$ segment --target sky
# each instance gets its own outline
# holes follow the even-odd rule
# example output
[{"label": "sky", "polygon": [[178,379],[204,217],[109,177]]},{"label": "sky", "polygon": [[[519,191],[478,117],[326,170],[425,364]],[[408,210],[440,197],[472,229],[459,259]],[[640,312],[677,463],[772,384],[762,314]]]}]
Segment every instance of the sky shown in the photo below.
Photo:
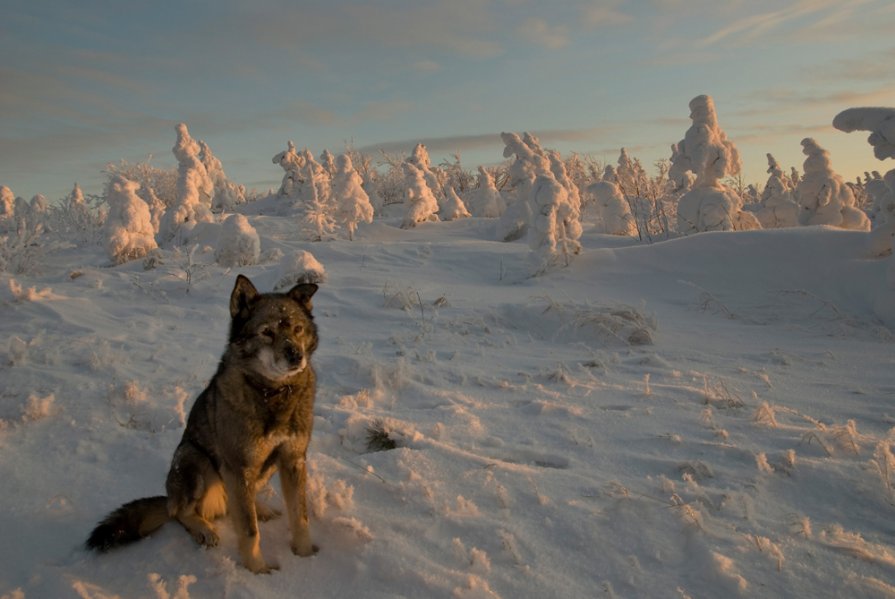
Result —
[{"label": "sky", "polygon": [[844,134],[831,127],[837,112],[855,106],[895,106],[895,4],[890,0],[552,0],[177,0],[116,2],[107,0],[3,0],[0,16],[0,183],[26,198],[40,192],[52,200],[65,196],[77,181],[87,193],[102,193],[105,165],[123,160],[174,167],[175,124],[186,122],[193,137],[207,142],[232,180],[261,191],[278,186],[283,171],[270,160],[291,141],[319,155],[325,148],[337,154],[348,145],[372,153],[408,154],[417,141],[427,144],[434,164],[458,154],[467,169],[503,161],[500,131],[532,131],[546,147],[614,163],[622,146],[646,165],[667,157],[690,125],[688,102],[700,94],[713,96],[721,126],[740,151],[745,182],[765,183],[768,151],[786,168],[802,166],[801,139],[811,137],[830,152],[834,169],[849,180],[866,171],[895,168],[874,158],[865,133]]}]

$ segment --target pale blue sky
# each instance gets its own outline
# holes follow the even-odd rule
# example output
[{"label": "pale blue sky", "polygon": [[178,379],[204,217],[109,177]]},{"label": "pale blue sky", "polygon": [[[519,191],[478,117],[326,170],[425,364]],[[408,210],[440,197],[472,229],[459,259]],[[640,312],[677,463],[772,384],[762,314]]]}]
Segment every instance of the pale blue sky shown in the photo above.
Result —
[{"label": "pale blue sky", "polygon": [[613,163],[622,145],[647,164],[670,155],[669,145],[681,139],[689,125],[688,100],[703,93],[714,97],[721,126],[741,151],[747,181],[764,183],[767,151],[785,167],[802,165],[800,139],[810,135],[831,152],[834,168],[850,180],[862,171],[895,168],[875,160],[863,134],[838,133],[829,123],[838,111],[852,106],[895,106],[895,4],[890,0],[616,0],[311,0],[194,0],[135,2],[88,0],[3,0],[0,15],[0,182],[26,198],[41,192],[53,200],[66,194],[76,180],[87,192],[100,193],[103,165],[123,159],[173,167],[174,124],[186,121],[193,136],[208,142],[232,180],[263,190],[277,185],[283,173],[270,159],[291,141],[318,154],[326,148],[339,153],[349,140],[356,148],[407,152],[418,140],[428,144],[434,163],[457,151],[467,167],[502,161],[499,131],[534,131],[546,147],[590,154]]}]

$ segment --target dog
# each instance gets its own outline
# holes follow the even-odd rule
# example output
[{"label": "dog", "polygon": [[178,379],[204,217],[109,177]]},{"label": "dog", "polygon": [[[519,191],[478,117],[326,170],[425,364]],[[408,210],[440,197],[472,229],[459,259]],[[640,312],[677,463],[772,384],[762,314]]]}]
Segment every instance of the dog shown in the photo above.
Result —
[{"label": "dog", "polygon": [[258,521],[273,518],[279,513],[258,501],[255,494],[265,485],[274,471],[278,470],[291,534],[291,548],[294,554],[308,557],[319,550],[311,542],[306,496],[306,454],[312,431],[316,376],[310,360],[319,343],[310,300],[319,287],[312,283],[299,283],[284,293],[259,293],[248,278],[238,274],[230,299],[230,326],[228,344],[214,376],[192,406],[181,441],[175,450],[166,480],[166,495],[133,500],[110,514],[95,527],[85,544],[88,549],[102,552],[144,538],[170,520],[177,520],[201,546],[213,547],[220,541],[212,521],[228,512],[237,535],[241,565],[255,573],[267,573],[279,566],[266,562],[261,553]]}]

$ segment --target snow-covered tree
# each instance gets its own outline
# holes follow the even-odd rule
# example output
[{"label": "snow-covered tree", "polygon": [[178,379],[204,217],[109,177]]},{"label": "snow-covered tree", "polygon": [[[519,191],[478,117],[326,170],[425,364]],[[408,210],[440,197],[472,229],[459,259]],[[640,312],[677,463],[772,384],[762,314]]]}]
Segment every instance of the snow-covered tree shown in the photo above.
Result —
[{"label": "snow-covered tree", "polygon": [[692,124],[681,141],[677,144],[669,176],[678,181],[686,170],[692,171],[696,176],[693,188],[680,198],[678,206],[678,229],[681,233],[688,234],[705,231],[760,228],[758,220],[750,214],[742,211],[742,198],[733,190],[720,182],[722,178],[736,175],[740,172],[741,164],[738,152],[719,125],[712,97],[700,94],[689,103]]},{"label": "snow-covered tree", "polygon": [[[298,209],[299,221],[304,237],[313,241],[320,241],[330,236],[335,232],[336,226],[331,207],[328,202],[329,197],[323,197],[320,192],[323,186],[316,180],[322,174],[312,165],[306,165],[302,170],[302,176],[304,180],[299,189],[299,198],[295,204]],[[329,188],[328,180],[325,187]]]},{"label": "snow-covered tree", "polygon": [[320,156],[320,163],[323,168],[329,173],[331,177],[335,176],[337,169],[335,162],[335,157],[328,149],[324,149]]},{"label": "snow-covered tree", "polygon": [[236,267],[257,264],[260,256],[260,239],[258,233],[243,214],[231,214],[222,223],[217,246],[215,250],[215,260],[224,267]]},{"label": "snow-covered tree", "polygon": [[532,187],[531,196],[533,217],[528,228],[528,239],[535,275],[540,274],[555,266],[569,264],[572,256],[580,252],[579,238],[581,234],[581,229],[566,189],[550,173],[536,177]]},{"label": "snow-covered tree", "polygon": [[470,211],[473,216],[491,218],[500,217],[506,209],[506,205],[500,192],[497,188],[493,176],[482,166],[478,166],[478,184],[476,189],[471,192],[470,197],[467,203]]},{"label": "snow-covered tree", "polygon": [[173,242],[184,242],[188,240],[189,234],[198,223],[214,221],[211,208],[214,191],[214,184],[199,156],[200,148],[199,144],[191,138],[185,123],[179,123],[176,128],[177,134],[177,142],[173,148],[173,152],[178,162],[177,197],[161,219],[159,230],[159,242],[163,244]]},{"label": "snow-covered tree", "polygon": [[346,154],[341,154],[335,161],[335,172],[332,183],[332,195],[333,203],[336,207],[336,221],[347,229],[349,240],[353,240],[355,230],[359,222],[372,223],[374,211],[368,195],[362,185],[362,179],[354,168],[350,157]]},{"label": "snow-covered tree", "polygon": [[26,200],[22,196],[17,196],[14,201],[13,206],[13,213],[14,229],[18,237],[22,237],[30,231],[36,230],[39,226],[32,217],[32,213],[31,208]]},{"label": "snow-covered tree", "polygon": [[0,188],[0,232],[5,232],[14,228],[15,216],[15,195],[8,186],[2,185]]},{"label": "snow-covered tree", "polygon": [[761,206],[756,215],[763,228],[771,228],[792,227],[798,225],[799,207],[792,197],[792,192],[789,186],[789,181],[772,154],[767,153],[768,165],[767,171],[770,175],[760,198]]},{"label": "snow-covered tree", "polygon": [[422,173],[425,180],[426,184],[438,203],[440,208],[445,197],[445,193],[443,189],[443,182],[437,173],[432,169],[430,157],[426,146],[419,142],[414,148],[410,156],[406,161],[417,167]]},{"label": "snow-covered tree", "polygon": [[806,158],[803,166],[804,173],[795,191],[795,196],[801,208],[800,223],[804,225],[828,225],[857,230],[870,230],[870,219],[860,210],[855,207],[855,199],[852,190],[839,175],[834,172],[828,152],[817,144],[813,138],[806,138],[801,141]]},{"label": "snow-covered tree", "polygon": [[503,156],[507,158],[516,156],[508,170],[508,184],[512,191],[507,207],[498,223],[497,232],[498,240],[511,241],[524,235],[532,216],[531,195],[533,184],[538,175],[547,175],[553,177],[549,161],[544,155],[537,138],[527,133],[523,137],[511,132],[502,132],[501,137],[505,145]]},{"label": "snow-covered tree", "polygon": [[569,175],[564,162],[559,152],[554,150],[544,152],[550,163],[551,172],[558,183],[559,183],[567,190],[568,196],[568,200],[575,209],[580,213],[581,207],[581,203],[580,190]]},{"label": "snow-covered tree", "polygon": [[162,220],[165,214],[166,210],[164,202],[158,196],[152,187],[142,187],[138,190],[138,194],[148,206],[150,211],[152,225],[157,235],[159,232]]},{"label": "snow-covered tree", "polygon": [[303,162],[303,170],[305,185],[315,185],[317,198],[325,205],[330,204],[332,177],[331,173],[320,164],[316,160],[314,156],[309,149],[305,148],[300,154]]},{"label": "snow-covered tree", "polygon": [[285,172],[281,185],[277,193],[277,197],[295,200],[298,196],[302,181],[301,174],[303,163],[302,159],[299,155],[293,142],[290,139],[287,143],[287,149],[277,154],[272,158],[272,162],[281,166]]},{"label": "snow-covered tree", "polygon": [[405,176],[406,194],[408,203],[403,222],[401,228],[413,228],[417,223],[439,219],[436,215],[439,209],[438,203],[427,183],[424,172],[413,163],[408,161],[403,164]]},{"label": "snow-covered tree", "polygon": [[597,220],[597,231],[606,234],[629,236],[637,236],[638,232],[636,222],[630,210],[630,206],[624,197],[617,183],[616,172],[613,166],[608,165],[604,172],[602,180],[588,186],[587,191],[594,199],[594,204]]},{"label": "snow-covered tree", "polygon": [[198,144],[200,149],[199,156],[213,184],[213,198],[211,209],[215,212],[230,212],[239,204],[245,203],[245,187],[231,182],[225,174],[222,163],[212,152],[210,148],[205,142],[200,140]]},{"label": "snow-covered tree", "polygon": [[[889,158],[895,159],[895,108],[871,107],[869,108],[853,108],[842,111],[833,120],[834,127],[845,132],[860,130],[871,132],[867,140],[873,148],[874,154],[880,161]],[[885,188],[878,184],[874,184],[874,209],[878,217],[869,242],[871,254],[879,255],[889,253],[895,254],[895,168],[887,172],[882,178]],[[895,257],[890,268],[890,284],[895,289]]]},{"label": "snow-covered tree", "polygon": [[142,258],[157,247],[148,206],[137,194],[139,183],[131,181],[120,175],[115,175],[110,182],[105,199],[109,206],[109,210],[104,227],[106,252],[116,265],[132,260]]},{"label": "snow-covered tree", "polygon": [[445,199],[439,212],[440,219],[447,221],[470,217],[471,215],[462,199],[456,192],[453,187],[447,186],[445,193]]}]

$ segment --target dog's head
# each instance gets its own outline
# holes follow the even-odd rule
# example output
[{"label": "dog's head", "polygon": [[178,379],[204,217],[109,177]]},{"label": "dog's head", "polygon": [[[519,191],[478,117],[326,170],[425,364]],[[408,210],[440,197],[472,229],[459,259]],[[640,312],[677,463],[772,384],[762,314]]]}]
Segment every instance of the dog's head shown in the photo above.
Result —
[{"label": "dog's head", "polygon": [[245,369],[275,384],[284,385],[308,368],[310,356],[317,347],[318,340],[316,327],[313,320],[311,298],[319,287],[314,284],[298,284],[285,293],[259,293],[249,279],[242,275],[238,275],[230,300],[231,324],[229,342]]}]

